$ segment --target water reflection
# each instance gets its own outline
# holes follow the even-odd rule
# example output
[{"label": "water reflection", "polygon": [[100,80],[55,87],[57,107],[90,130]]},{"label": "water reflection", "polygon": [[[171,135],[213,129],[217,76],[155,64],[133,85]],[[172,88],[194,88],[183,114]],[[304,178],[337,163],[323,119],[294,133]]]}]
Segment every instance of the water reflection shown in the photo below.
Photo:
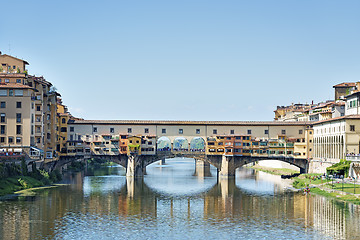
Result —
[{"label": "water reflection", "polygon": [[125,238],[136,239],[201,239],[205,238],[214,239],[266,239],[270,238],[283,239],[355,239],[359,237],[360,215],[359,208],[351,204],[340,203],[318,196],[308,196],[286,192],[282,181],[272,175],[260,174],[250,169],[239,170],[235,178],[216,180],[216,169],[210,168],[210,175],[199,177],[201,169],[193,170],[197,166],[194,160],[184,159],[172,159],[162,166],[155,164],[148,167],[147,171],[148,175],[144,178],[125,178],[125,171],[121,168],[88,169],[85,173],[70,174],[66,180],[72,185],[44,191],[34,198],[0,202],[0,239],[121,239]]}]

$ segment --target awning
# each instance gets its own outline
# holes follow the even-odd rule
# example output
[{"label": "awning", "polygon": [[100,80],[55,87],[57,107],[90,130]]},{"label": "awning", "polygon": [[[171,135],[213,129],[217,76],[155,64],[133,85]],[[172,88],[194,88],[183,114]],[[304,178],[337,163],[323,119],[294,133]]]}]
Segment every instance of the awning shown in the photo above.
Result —
[{"label": "awning", "polygon": [[19,148],[15,149],[14,148],[14,152],[16,152],[21,153],[23,150]]}]

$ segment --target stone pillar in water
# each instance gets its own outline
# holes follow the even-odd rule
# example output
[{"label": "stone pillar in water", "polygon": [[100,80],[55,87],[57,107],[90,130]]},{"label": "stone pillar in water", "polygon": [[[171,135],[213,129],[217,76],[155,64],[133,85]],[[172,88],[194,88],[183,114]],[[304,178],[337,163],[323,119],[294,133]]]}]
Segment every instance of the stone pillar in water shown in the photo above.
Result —
[{"label": "stone pillar in water", "polygon": [[165,165],[166,164],[165,159],[165,157],[161,159],[159,163],[161,165]]},{"label": "stone pillar in water", "polygon": [[235,169],[234,158],[231,156],[227,156],[223,155],[222,157],[221,166],[219,173],[219,177],[234,177],[235,175]]},{"label": "stone pillar in water", "polygon": [[129,177],[140,177],[144,176],[146,168],[143,165],[141,159],[141,157],[137,155],[129,155],[128,158],[127,163],[127,167],[126,176]]},{"label": "stone pillar in water", "polygon": [[210,169],[210,164],[208,162],[201,160],[199,160],[195,159],[195,175],[199,177],[207,177],[211,176]]}]

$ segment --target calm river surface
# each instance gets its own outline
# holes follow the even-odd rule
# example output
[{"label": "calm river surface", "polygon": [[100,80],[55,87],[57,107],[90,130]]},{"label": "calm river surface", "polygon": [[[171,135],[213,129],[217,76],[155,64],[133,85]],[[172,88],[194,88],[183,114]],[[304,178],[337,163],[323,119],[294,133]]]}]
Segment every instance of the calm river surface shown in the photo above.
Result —
[{"label": "calm river surface", "polygon": [[217,181],[216,169],[196,167],[194,159],[168,159],[165,165],[153,164],[147,167],[147,175],[142,179],[126,179],[123,167],[104,167],[70,175],[64,180],[71,185],[41,191],[36,197],[23,197],[13,201],[0,201],[0,239],[174,239],[360,239],[360,211],[359,207],[313,195],[307,196],[300,193],[284,192],[285,183],[280,177],[247,169],[238,169],[235,179]]}]

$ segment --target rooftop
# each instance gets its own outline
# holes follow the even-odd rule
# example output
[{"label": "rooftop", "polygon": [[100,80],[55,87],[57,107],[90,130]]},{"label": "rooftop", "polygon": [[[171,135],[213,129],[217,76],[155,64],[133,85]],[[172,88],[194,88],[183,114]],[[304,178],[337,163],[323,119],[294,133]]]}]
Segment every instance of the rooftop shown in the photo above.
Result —
[{"label": "rooftop", "polygon": [[315,125],[328,122],[340,120],[347,119],[360,119],[360,115],[345,115],[347,116],[342,116],[334,118],[332,118],[320,121],[314,122],[313,125]]},{"label": "rooftop", "polygon": [[340,87],[355,87],[356,85],[356,83],[352,82],[344,82],[333,86],[333,88]]},{"label": "rooftop", "polygon": [[86,124],[109,125],[230,125],[247,126],[251,125],[252,126],[266,126],[270,125],[279,126],[286,125],[290,126],[294,125],[299,126],[305,126],[311,124],[308,122],[298,122],[292,121],[294,122],[272,121],[185,121],[163,120],[81,120],[75,119],[68,122],[71,124]]},{"label": "rooftop", "polygon": [[10,88],[25,89],[30,89],[37,90],[27,85],[22,84],[18,83],[6,83],[4,84],[0,84],[0,88],[8,88],[6,89]]}]

